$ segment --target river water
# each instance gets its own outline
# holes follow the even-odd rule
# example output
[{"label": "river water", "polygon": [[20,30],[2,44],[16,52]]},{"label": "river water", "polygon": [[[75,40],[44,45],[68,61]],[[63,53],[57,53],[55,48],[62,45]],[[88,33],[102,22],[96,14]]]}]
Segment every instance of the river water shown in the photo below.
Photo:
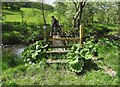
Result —
[{"label": "river water", "polygon": [[21,58],[21,55],[24,50],[27,46],[25,45],[5,45],[2,47],[2,51],[5,52],[11,52],[15,54],[18,58]]}]

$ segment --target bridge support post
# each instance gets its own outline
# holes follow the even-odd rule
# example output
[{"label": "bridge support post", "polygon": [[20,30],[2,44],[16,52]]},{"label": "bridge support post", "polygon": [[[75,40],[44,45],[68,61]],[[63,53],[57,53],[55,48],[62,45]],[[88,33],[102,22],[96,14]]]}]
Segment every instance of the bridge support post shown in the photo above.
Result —
[{"label": "bridge support post", "polygon": [[82,46],[82,42],[83,34],[83,27],[84,26],[80,25],[80,29],[79,33],[80,39],[80,46]]},{"label": "bridge support post", "polygon": [[46,28],[46,25],[43,26],[44,32],[44,44],[46,44],[47,40]]}]

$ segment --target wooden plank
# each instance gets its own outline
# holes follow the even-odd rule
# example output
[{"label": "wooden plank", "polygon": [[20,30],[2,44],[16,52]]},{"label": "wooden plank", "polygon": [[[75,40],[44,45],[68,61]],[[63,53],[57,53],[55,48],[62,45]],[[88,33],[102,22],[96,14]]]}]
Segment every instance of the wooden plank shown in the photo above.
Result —
[{"label": "wooden plank", "polygon": [[80,29],[79,33],[80,37],[80,44],[82,47],[82,43],[83,33],[83,27],[84,26],[80,25]]},{"label": "wooden plank", "polygon": [[46,62],[50,64],[55,63],[67,63],[67,61],[65,60],[59,60],[61,59],[56,60],[52,60],[48,59]]},{"label": "wooden plank", "polygon": [[48,46],[48,48],[71,48],[73,46]]},{"label": "wooden plank", "polygon": [[65,51],[61,50],[51,50],[53,51],[48,51],[45,53],[68,53],[70,51],[68,50],[63,50]]},{"label": "wooden plank", "polygon": [[66,40],[71,41],[69,40],[76,41],[80,40],[80,38],[49,38],[48,41],[61,40]]}]

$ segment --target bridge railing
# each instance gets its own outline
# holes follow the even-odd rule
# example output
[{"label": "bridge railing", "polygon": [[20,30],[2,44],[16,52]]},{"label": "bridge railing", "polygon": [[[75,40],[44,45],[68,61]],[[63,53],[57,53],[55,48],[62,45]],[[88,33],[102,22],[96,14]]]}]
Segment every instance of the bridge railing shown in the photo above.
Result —
[{"label": "bridge railing", "polygon": [[64,46],[52,46],[52,45],[48,47],[55,48],[68,48],[72,46],[73,44],[78,43],[82,46],[83,32],[83,27],[84,26],[80,25],[79,33],[79,37],[75,37],[71,38],[72,37],[68,38],[64,37],[58,38],[46,38],[46,33],[44,31],[44,42],[46,43],[54,41],[58,41],[59,40],[64,42]]}]

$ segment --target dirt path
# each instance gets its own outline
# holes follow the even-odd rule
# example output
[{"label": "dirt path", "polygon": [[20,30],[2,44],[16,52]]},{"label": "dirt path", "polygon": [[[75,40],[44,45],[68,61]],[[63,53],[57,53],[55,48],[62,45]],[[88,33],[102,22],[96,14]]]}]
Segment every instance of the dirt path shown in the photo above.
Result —
[{"label": "dirt path", "polygon": [[104,66],[103,68],[105,72],[106,73],[111,76],[114,77],[112,76],[116,76],[117,72],[116,74],[116,71],[115,71],[111,68],[107,66]]}]

